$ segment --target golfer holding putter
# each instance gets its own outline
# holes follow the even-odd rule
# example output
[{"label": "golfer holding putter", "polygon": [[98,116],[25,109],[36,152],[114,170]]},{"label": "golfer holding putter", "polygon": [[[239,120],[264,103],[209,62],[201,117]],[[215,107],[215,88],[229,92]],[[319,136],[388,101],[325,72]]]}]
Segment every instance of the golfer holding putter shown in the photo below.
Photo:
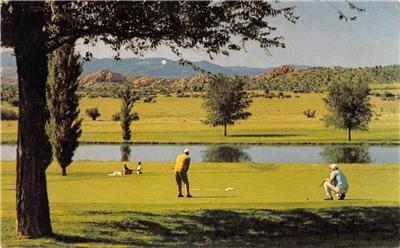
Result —
[{"label": "golfer holding putter", "polygon": [[333,200],[332,192],[333,192],[338,195],[337,196],[339,200],[343,200],[344,199],[349,187],[346,177],[343,172],[340,171],[337,164],[332,164],[328,167],[330,167],[331,174],[330,172],[330,178],[325,179],[324,186],[326,194],[327,197],[323,199],[326,200]]},{"label": "golfer holding putter", "polygon": [[189,186],[189,181],[187,176],[187,172],[189,168],[190,164],[189,149],[184,149],[184,153],[177,155],[175,166],[174,173],[176,180],[177,185],[178,197],[183,197],[182,192],[182,180],[185,185],[186,187],[186,197],[193,197],[190,195]]}]

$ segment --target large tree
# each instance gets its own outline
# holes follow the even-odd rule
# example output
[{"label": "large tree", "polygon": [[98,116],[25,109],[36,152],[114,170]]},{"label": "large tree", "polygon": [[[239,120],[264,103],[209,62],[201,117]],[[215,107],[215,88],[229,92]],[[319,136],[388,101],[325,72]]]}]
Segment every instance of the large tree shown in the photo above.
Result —
[{"label": "large tree", "polygon": [[238,77],[227,77],[221,74],[211,76],[210,82],[207,85],[207,89],[205,97],[205,102],[203,103],[203,107],[208,113],[208,114],[204,123],[214,126],[224,126],[224,136],[227,136],[227,125],[233,125],[238,120],[244,120],[251,116],[250,112],[246,111],[249,107],[252,101],[248,93],[244,89],[244,82],[242,78]]},{"label": "large tree", "polygon": [[[16,54],[20,103],[19,108],[17,158],[17,234],[18,238],[29,237],[34,238],[52,234],[48,202],[45,171],[51,159],[51,147],[45,132],[45,124],[49,115],[46,109],[45,88],[47,73],[47,55],[60,46],[68,42],[73,42],[80,38],[84,39],[86,43],[94,43],[99,38],[116,50],[126,46],[136,54],[163,44],[168,46],[180,57],[179,48],[201,48],[211,56],[218,54],[228,54],[229,50],[241,50],[247,41],[252,40],[259,43],[262,48],[283,47],[282,37],[270,35],[276,29],[269,24],[269,18],[283,16],[289,21],[294,22],[296,18],[291,7],[281,8],[278,4],[263,1],[251,2],[218,2],[214,1],[190,2],[183,1],[169,2],[155,2],[151,1],[135,2],[106,1],[102,2],[89,1],[62,2],[5,1],[1,3],[1,45],[13,48]],[[238,39],[232,39],[235,35]]]},{"label": "large tree", "polygon": [[[16,198],[17,206],[17,238],[29,237],[33,238],[51,235],[52,231],[50,220],[45,171],[51,160],[51,147],[45,132],[45,124],[49,116],[46,106],[45,89],[47,74],[47,55],[55,49],[68,42],[73,42],[80,38],[84,39],[86,43],[95,43],[99,38],[116,50],[124,46],[138,54],[163,44],[169,46],[176,55],[181,56],[179,48],[201,48],[211,56],[218,54],[228,54],[228,50],[241,50],[247,41],[254,40],[266,49],[273,46],[283,47],[282,36],[270,37],[274,29],[269,23],[268,18],[284,15],[288,21],[294,22],[296,18],[293,13],[293,8],[282,8],[277,5],[262,1],[256,2],[177,2],[118,2],[114,1],[94,2],[79,1],[75,2],[29,2],[9,1],[1,3],[1,42],[3,46],[14,48],[17,62],[18,81],[20,102],[19,107],[18,133]],[[241,39],[231,39],[236,35]]]},{"label": "large tree", "polygon": [[79,55],[75,54],[74,43],[68,43],[55,50],[50,56],[49,65],[49,73],[47,83],[47,104],[50,114],[50,118],[46,124],[46,131],[53,149],[53,155],[58,162],[62,170],[62,175],[66,177],[66,168],[72,163],[72,159],[75,150],[79,145],[78,140],[82,133],[81,126],[82,119],[78,118],[79,114],[79,100],[76,92],[79,85],[78,78],[82,71],[82,66],[79,61]]},{"label": "large tree", "polygon": [[370,89],[366,83],[362,83],[361,80],[356,81],[349,79],[348,81],[337,83],[331,83],[328,89],[328,94],[326,99],[324,99],[328,112],[328,114],[324,116],[323,120],[328,128],[331,126],[340,129],[345,129],[348,133],[348,140],[351,141],[351,131],[353,130],[368,131],[368,124],[371,119],[373,114],[369,96]]}]

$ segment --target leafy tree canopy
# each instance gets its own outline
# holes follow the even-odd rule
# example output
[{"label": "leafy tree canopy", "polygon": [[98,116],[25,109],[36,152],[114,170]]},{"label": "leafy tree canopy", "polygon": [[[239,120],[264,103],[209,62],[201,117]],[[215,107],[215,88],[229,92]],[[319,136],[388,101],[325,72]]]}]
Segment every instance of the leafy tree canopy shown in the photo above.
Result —
[{"label": "leafy tree canopy", "polygon": [[324,121],[326,126],[332,126],[336,128],[348,130],[348,138],[351,142],[351,130],[368,131],[368,124],[372,117],[372,105],[369,100],[369,94],[370,90],[366,84],[359,81],[348,81],[344,83],[332,83],[328,89],[328,96],[324,100],[329,114],[324,116]]},{"label": "leafy tree canopy", "polygon": [[[45,46],[51,51],[64,43],[83,38],[86,43],[94,43],[100,39],[117,51],[122,47],[126,47],[139,55],[146,50],[155,48],[161,44],[169,46],[173,52],[180,56],[179,48],[202,48],[211,56],[218,54],[229,54],[229,50],[242,50],[247,41],[252,40],[257,41],[265,50],[272,46],[284,47],[283,36],[269,37],[276,28],[267,22],[267,17],[276,17],[282,14],[289,22],[295,22],[298,17],[294,14],[293,7],[281,7],[277,4],[262,1],[252,2],[226,2],[214,3],[206,1],[190,2],[181,1],[171,2],[156,1],[128,2],[107,1],[101,2],[85,1],[77,2],[40,2],[36,3],[20,2],[2,2],[2,44],[13,48],[20,39],[18,29],[21,23],[16,19],[27,10],[35,14],[34,18],[43,19],[43,31],[48,38]],[[239,36],[240,40],[232,39],[233,35]]]},{"label": "leafy tree canopy", "polygon": [[247,92],[243,90],[244,82],[240,77],[229,78],[221,74],[219,74],[212,77],[207,86],[207,91],[205,97],[205,101],[203,104],[203,108],[207,110],[208,114],[206,119],[204,122],[213,126],[224,126],[224,135],[227,135],[226,128],[227,125],[233,125],[236,120],[244,120],[250,117],[252,113],[245,111],[249,107],[252,101]]}]

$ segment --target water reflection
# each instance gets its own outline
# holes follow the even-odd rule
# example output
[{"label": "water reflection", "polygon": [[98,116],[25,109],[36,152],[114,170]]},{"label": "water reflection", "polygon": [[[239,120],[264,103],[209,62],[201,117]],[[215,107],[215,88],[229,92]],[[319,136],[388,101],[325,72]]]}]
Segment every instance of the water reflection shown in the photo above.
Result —
[{"label": "water reflection", "polygon": [[129,161],[129,159],[131,155],[131,149],[129,145],[130,144],[121,144],[120,150],[121,152],[121,161]]},{"label": "water reflection", "polygon": [[202,151],[201,152],[202,157],[202,161],[207,162],[244,162],[251,161],[251,159],[250,155],[243,151],[243,148],[239,147],[231,146],[209,146],[206,150]]},{"label": "water reflection", "polygon": [[328,145],[330,146],[325,146],[323,151],[320,153],[321,157],[325,159],[328,163],[370,163],[371,159],[368,148],[367,146],[344,146]]},{"label": "water reflection", "polygon": [[[257,163],[288,163],[315,164],[340,162],[359,163],[400,164],[400,146],[361,145],[301,146],[279,145],[248,145],[244,146],[240,145],[223,145],[219,148],[214,145],[210,147],[210,145],[146,145],[132,144],[127,148],[121,148],[121,144],[82,144],[77,149],[73,157],[74,161],[81,160],[106,161],[121,161],[121,154],[123,160],[130,160],[160,162],[174,162],[177,154],[181,153],[184,148],[189,148],[191,157],[193,162],[212,161],[249,161]],[[16,144],[1,144],[1,160],[15,160],[16,156]]]}]

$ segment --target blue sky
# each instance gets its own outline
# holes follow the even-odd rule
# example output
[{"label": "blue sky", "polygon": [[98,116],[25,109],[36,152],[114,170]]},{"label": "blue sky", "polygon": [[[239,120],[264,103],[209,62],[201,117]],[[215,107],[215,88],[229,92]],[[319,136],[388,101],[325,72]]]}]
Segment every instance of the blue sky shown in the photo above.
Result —
[{"label": "blue sky", "polygon": [[[247,53],[243,51],[233,53],[228,57],[221,55],[211,61],[204,52],[196,50],[188,50],[184,51],[185,58],[192,61],[207,60],[214,63],[227,66],[232,65],[237,65],[263,68],[285,64],[301,64],[319,66],[332,66],[337,65],[350,67],[400,64],[399,58],[400,10],[400,1],[381,1],[377,2],[367,1],[356,1],[357,6],[367,9],[362,13],[357,13],[350,11],[346,4],[342,2],[310,1],[296,2],[282,1],[281,6],[296,5],[296,14],[301,17],[296,24],[289,23],[280,18],[270,20],[278,28],[276,33],[285,37],[286,49],[272,48],[269,55],[254,43],[248,43],[247,48]],[[78,49],[83,52],[88,50],[92,52],[94,56],[99,58],[112,57],[115,53],[100,43],[95,47],[78,45]],[[156,50],[146,53],[145,57],[164,57],[174,60],[178,59],[165,47],[160,47]],[[357,21],[350,22],[340,21],[336,11],[332,5],[351,15],[357,14]],[[135,57],[128,51],[121,51],[122,57]]]}]

